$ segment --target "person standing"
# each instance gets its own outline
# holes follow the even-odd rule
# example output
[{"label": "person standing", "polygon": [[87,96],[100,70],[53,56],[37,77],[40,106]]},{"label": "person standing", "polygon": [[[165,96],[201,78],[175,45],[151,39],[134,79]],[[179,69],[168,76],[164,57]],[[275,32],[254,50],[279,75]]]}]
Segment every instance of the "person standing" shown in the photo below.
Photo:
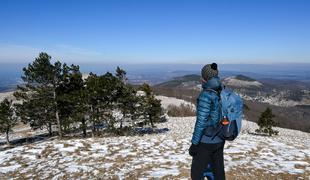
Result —
[{"label": "person standing", "polygon": [[225,180],[224,162],[223,151],[225,142],[226,141],[217,136],[213,136],[212,128],[214,128],[221,120],[221,107],[219,99],[220,97],[219,95],[222,89],[220,78],[218,76],[218,68],[216,63],[212,63],[204,66],[201,71],[201,76],[202,90],[197,100],[197,104],[196,121],[192,138],[191,143],[192,143],[189,149],[189,153],[192,157],[191,174],[191,178],[194,180],[200,180],[206,177],[210,180]]}]

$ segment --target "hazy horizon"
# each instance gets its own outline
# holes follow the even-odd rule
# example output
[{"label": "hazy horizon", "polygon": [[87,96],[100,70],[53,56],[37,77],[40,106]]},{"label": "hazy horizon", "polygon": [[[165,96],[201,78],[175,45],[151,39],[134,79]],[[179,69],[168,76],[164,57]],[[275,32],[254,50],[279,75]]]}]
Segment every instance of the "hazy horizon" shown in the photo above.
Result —
[{"label": "hazy horizon", "polygon": [[[205,65],[203,64],[158,64],[160,63],[154,64],[135,64],[109,63],[111,64],[103,63],[79,63],[80,69],[82,73],[87,73],[91,72],[99,74],[103,74],[107,72],[111,72],[114,73],[117,66],[121,67],[126,71],[129,76],[132,75],[138,76],[139,75],[158,75],[162,76],[166,73],[174,73],[179,74],[180,71],[182,75],[183,74],[199,74],[201,69]],[[272,78],[274,75],[283,77],[292,75],[296,75],[300,79],[308,79],[310,75],[309,71],[310,67],[310,63],[294,63],[260,64],[222,64],[218,63],[219,72],[237,72],[255,76],[260,77],[268,77]],[[0,76],[3,78],[19,77],[22,73],[22,68],[27,66],[28,63],[0,63]],[[167,75],[167,78],[171,78],[171,75]],[[212,63],[212,61],[208,61],[206,63]]]}]

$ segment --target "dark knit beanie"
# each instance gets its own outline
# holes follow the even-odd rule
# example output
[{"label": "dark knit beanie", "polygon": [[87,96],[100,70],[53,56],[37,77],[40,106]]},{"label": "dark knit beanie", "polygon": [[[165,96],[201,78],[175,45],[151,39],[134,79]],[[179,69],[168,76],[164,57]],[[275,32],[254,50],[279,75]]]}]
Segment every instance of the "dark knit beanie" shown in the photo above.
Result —
[{"label": "dark knit beanie", "polygon": [[207,81],[212,78],[216,76],[218,76],[218,72],[217,65],[216,63],[211,63],[213,64],[208,64],[203,67],[201,71],[201,75],[203,79]]}]

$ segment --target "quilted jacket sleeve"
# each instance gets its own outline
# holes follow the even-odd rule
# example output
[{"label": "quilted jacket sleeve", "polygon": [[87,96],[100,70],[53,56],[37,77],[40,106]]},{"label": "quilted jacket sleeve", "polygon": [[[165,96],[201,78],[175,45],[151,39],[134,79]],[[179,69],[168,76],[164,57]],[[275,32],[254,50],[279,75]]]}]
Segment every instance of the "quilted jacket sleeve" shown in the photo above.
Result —
[{"label": "quilted jacket sleeve", "polygon": [[196,121],[194,130],[192,140],[191,142],[196,145],[199,144],[200,141],[206,127],[208,118],[210,114],[210,109],[212,100],[210,94],[204,91],[203,91],[197,100],[196,117]]}]

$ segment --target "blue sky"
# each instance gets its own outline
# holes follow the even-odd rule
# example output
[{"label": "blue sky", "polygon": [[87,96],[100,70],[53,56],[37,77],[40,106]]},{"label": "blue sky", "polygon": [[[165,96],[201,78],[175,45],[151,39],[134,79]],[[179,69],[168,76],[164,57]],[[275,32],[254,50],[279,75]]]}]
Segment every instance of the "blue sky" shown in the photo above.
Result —
[{"label": "blue sky", "polygon": [[125,0],[121,1],[115,0],[103,0],[99,1],[91,0],[0,0],[0,62],[29,62],[43,50],[56,58],[68,62],[81,63],[184,63],[197,64],[212,61],[220,63],[299,63],[310,63],[310,1],[306,0],[229,0],[225,1],[217,0]]}]

